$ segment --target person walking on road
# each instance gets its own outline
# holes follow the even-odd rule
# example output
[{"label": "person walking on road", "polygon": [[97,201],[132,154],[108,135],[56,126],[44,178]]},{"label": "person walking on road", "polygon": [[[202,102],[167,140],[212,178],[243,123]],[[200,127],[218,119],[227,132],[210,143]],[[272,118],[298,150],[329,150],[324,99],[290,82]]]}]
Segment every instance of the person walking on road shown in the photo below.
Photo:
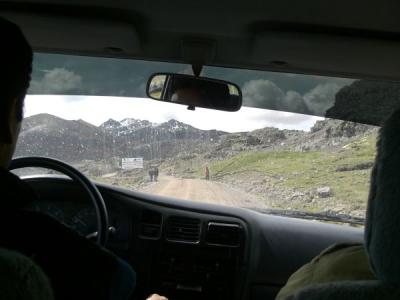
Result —
[{"label": "person walking on road", "polygon": [[150,180],[150,182],[153,182],[154,176],[154,169],[152,168],[150,168],[148,172]]},{"label": "person walking on road", "polygon": [[154,173],[153,178],[156,183],[158,180],[159,171],[158,167],[155,167],[154,170],[153,175]]},{"label": "person walking on road", "polygon": [[208,166],[206,166],[205,169],[205,179],[208,180],[210,179],[210,174]]}]

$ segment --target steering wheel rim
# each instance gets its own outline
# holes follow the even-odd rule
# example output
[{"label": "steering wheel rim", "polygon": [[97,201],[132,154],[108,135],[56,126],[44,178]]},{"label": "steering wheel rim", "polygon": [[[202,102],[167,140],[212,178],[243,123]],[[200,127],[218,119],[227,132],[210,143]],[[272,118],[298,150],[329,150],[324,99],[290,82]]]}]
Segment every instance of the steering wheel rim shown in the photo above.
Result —
[{"label": "steering wheel rim", "polygon": [[37,167],[50,169],[61,173],[67,176],[84,188],[84,189],[89,196],[94,206],[95,206],[98,232],[96,239],[97,243],[102,246],[105,246],[108,238],[108,215],[106,206],[101,194],[95,185],[82,173],[73,167],[59,160],[45,157],[21,157],[13,159],[10,164],[9,170],[31,167]]}]

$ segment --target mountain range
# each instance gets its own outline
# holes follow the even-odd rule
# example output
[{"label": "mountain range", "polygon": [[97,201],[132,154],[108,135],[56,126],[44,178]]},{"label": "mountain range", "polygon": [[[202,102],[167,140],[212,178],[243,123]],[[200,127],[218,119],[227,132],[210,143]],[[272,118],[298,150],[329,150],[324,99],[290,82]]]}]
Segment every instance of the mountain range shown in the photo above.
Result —
[{"label": "mountain range", "polygon": [[99,126],[95,126],[82,120],[67,120],[48,114],[39,114],[24,119],[16,152],[16,156],[32,156],[36,155],[54,157],[70,163],[74,163],[86,160],[100,160],[115,157],[142,157],[146,160],[174,158],[190,158],[194,156],[201,156],[207,159],[222,159],[241,152],[250,150],[259,151],[282,150],[294,151],[331,150],[350,140],[377,130],[375,127],[338,120],[330,120],[318,121],[309,132],[293,130],[282,130],[269,127],[248,132],[231,133],[215,130],[202,130],[173,119],[159,124],[148,121],[128,118],[120,121],[110,119]]},{"label": "mountain range", "polygon": [[53,157],[69,162],[76,162],[80,160],[99,160],[111,157],[142,157],[146,160],[161,159],[174,156],[183,151],[201,148],[202,145],[218,141],[225,132],[214,130],[201,130],[175,120],[170,120],[164,123],[158,124],[143,120],[131,119],[125,119],[121,121],[110,119],[97,127],[82,120],[67,120],[48,114],[39,114],[26,118],[23,122],[16,151],[16,156],[32,156],[37,155]]}]

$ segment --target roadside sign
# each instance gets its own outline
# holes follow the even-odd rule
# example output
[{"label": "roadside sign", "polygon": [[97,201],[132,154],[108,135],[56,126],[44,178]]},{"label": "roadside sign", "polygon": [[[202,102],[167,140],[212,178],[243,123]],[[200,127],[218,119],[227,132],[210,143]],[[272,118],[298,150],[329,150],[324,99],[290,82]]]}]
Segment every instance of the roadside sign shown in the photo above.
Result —
[{"label": "roadside sign", "polygon": [[133,169],[143,169],[143,158],[141,157],[137,158],[122,158],[122,162],[121,165],[122,169],[126,170]]}]

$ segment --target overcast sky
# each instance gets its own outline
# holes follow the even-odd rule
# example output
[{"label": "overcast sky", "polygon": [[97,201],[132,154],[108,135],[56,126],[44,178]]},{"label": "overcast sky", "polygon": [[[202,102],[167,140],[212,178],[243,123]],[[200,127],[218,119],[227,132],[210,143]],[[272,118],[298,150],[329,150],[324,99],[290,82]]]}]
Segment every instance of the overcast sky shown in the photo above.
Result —
[{"label": "overcast sky", "polygon": [[[120,121],[125,118],[134,118],[159,123],[174,119],[201,129],[217,129],[231,132],[248,131],[269,126],[284,129],[309,130],[319,118],[311,116],[325,116],[327,110],[335,105],[335,96],[342,88],[351,84],[355,80],[310,75],[282,73],[204,66],[202,76],[231,81],[241,87],[244,107],[238,112],[224,112],[202,109],[188,111],[185,106],[168,103],[163,103],[146,99],[146,83],[153,73],[163,72],[190,73],[190,65],[161,62],[89,57],[36,53],[30,88],[26,103],[26,116],[42,113],[48,113],[67,119],[82,119],[95,125],[99,125],[111,118]],[[64,96],[66,95],[87,95],[85,96]]]},{"label": "overcast sky", "polygon": [[186,107],[182,105],[160,102],[143,98],[110,97],[88,96],[35,95],[28,95],[26,99],[25,108],[25,116],[27,117],[41,113],[48,113],[65,119],[72,120],[82,119],[92,124],[97,126],[111,118],[115,120],[120,121],[126,118],[134,118],[159,123],[174,119],[204,130],[214,129],[232,132],[248,131],[266,127],[276,127],[282,129],[288,129],[309,130],[317,120],[323,119],[316,117],[307,115],[288,113],[270,110],[244,107],[238,112],[226,112],[197,108],[196,111],[189,111]]}]

